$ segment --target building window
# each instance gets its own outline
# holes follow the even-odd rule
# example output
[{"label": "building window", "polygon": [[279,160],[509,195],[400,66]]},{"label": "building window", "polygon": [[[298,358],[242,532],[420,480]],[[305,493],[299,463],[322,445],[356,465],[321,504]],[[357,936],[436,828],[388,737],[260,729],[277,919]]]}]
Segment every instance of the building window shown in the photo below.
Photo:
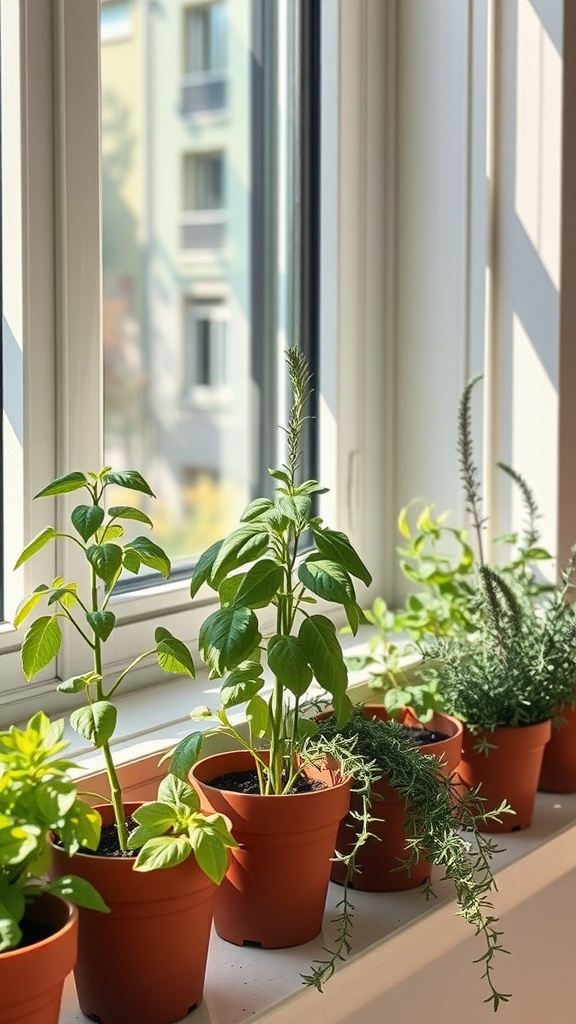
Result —
[{"label": "building window", "polygon": [[181,245],[184,250],[207,250],[220,249],[226,242],[225,160],[222,153],[186,154],[184,161],[184,208],[181,233]]},{"label": "building window", "polygon": [[182,86],[182,102],[183,112],[188,115],[203,112],[213,112],[225,109],[227,101],[227,81],[226,77],[227,55],[227,3],[223,0],[215,0],[215,2],[199,6],[187,7],[184,12],[184,76]]},{"label": "building window", "polygon": [[228,312],[225,302],[221,300],[198,301],[187,300],[185,312],[185,344],[187,391],[194,402],[205,404],[217,404],[225,399],[229,391],[228,355],[227,351],[228,339]]},{"label": "building window", "polygon": [[103,0],[100,18],[100,35],[101,43],[107,43],[125,40],[131,35],[132,29],[131,19],[132,15],[131,6],[131,0]]}]

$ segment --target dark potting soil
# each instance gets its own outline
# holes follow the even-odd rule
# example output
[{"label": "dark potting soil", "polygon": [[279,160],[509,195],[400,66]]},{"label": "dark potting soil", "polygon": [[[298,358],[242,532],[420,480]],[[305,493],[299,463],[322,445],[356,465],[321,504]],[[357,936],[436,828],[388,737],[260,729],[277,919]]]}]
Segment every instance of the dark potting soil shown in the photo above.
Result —
[{"label": "dark potting soil", "polygon": [[448,734],[435,730],[429,730],[422,726],[410,726],[403,724],[401,727],[403,731],[412,741],[416,746],[421,746],[443,741],[449,738]]},{"label": "dark potting soil", "polygon": [[25,918],[20,922],[20,926],[22,933],[22,938],[16,949],[22,949],[47,939],[50,935],[54,934],[57,929],[42,922],[30,920]]},{"label": "dark potting soil", "polygon": [[[83,847],[77,853],[93,856],[102,856],[114,858],[134,858],[138,853],[139,849],[132,849],[128,851],[122,851],[118,840],[117,827],[115,821],[107,824],[102,824],[100,840],[97,849],[93,850]],[[126,818],[126,823],[129,833],[136,828],[137,823],[132,817]],[[55,844],[62,847],[62,845],[58,837],[53,837]]]},{"label": "dark potting soil", "polygon": [[[257,772],[253,769],[244,771],[225,773],[210,781],[209,785],[219,789],[250,795],[260,795]],[[326,788],[325,783],[299,776],[290,790],[290,794],[297,794],[310,792]]]}]

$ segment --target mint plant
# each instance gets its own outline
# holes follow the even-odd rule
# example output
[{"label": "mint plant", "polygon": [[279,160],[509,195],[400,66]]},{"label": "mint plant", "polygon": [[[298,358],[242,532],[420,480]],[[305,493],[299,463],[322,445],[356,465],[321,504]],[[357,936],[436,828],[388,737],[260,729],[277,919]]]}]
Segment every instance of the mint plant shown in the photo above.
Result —
[{"label": "mint plant", "polygon": [[70,855],[83,847],[92,848],[98,845],[101,824],[99,814],[80,799],[68,773],[76,766],[60,754],[67,745],[63,740],[64,720],[52,723],[43,712],[37,712],[23,729],[13,727],[0,733],[0,953],[17,947],[22,938],[22,924],[27,904],[44,892],[55,893],[81,906],[104,912],[108,909],[94,888],[84,879],[69,875],[48,882],[44,879],[51,857],[48,834],[54,832]]},{"label": "mint plant", "polygon": [[[220,692],[220,707],[214,715],[209,708],[196,708],[192,713],[193,719],[215,720],[219,729],[253,752],[261,794],[288,793],[302,768],[301,756],[318,727],[302,714],[302,705],[313,679],[329,694],[339,725],[351,717],[352,705],[347,693],[348,673],[334,625],[328,617],[312,609],[319,598],[343,606],[353,633],[364,616],[357,602],[353,577],[368,585],[372,577],[345,534],[326,527],[313,510],[313,496],[324,490],[315,479],[298,482],[301,434],[305,419],[305,407],[310,391],[310,377],[304,356],[295,348],[288,349],[286,357],[293,398],[286,433],[287,463],[269,473],[277,483],[275,501],[261,496],[249,504],[242,515],[240,524],[229,536],[212,545],[198,560],[191,581],[192,598],[205,583],[218,594],[220,607],[205,620],[199,632],[199,652],[209,668],[211,679],[224,677]],[[183,779],[201,750],[202,734],[194,733],[180,743],[173,755],[171,770]],[[245,703],[250,735],[246,738],[230,721],[229,710]],[[269,636],[261,632],[257,610],[274,608],[275,628]],[[272,694],[267,700],[263,695],[265,665],[272,675]],[[262,756],[262,747],[268,747],[268,758]]]},{"label": "mint plant", "polygon": [[84,673],[63,681],[57,689],[66,694],[84,694],[85,704],[71,713],[70,722],[77,733],[103,752],[121,851],[128,850],[128,836],[121,789],[111,750],[111,744],[117,721],[117,710],[113,698],[127,674],[145,659],[156,658],[159,667],[166,672],[194,677],[194,666],[188,647],[163,627],[157,627],[154,634],[154,644],[130,663],[109,683],[104,679],[103,648],[116,627],[116,616],[109,604],[124,571],[137,575],[143,565],[168,577],[172,568],[165,551],[145,535],[125,540],[123,522],[130,521],[153,527],[150,519],[139,507],[118,505],[105,509],[105,491],[112,485],[155,497],[149,486],[137,471],[114,472],[108,466],[96,473],[73,472],[55,480],[37,494],[36,498],[61,495],[82,490],[88,493],[89,503],[77,505],[71,512],[71,532],[61,532],[49,525],[26,546],[16,563],[16,569],[49,543],[57,539],[78,546],[85,556],[86,572],[84,587],[61,577],[40,585],[22,601],[16,613],[14,624],[18,627],[42,601],[47,604],[48,613],[35,619],[26,633],[22,647],[22,667],[28,681],[57,657],[62,641],[62,623],[75,630],[82,638],[89,652],[91,664]]}]

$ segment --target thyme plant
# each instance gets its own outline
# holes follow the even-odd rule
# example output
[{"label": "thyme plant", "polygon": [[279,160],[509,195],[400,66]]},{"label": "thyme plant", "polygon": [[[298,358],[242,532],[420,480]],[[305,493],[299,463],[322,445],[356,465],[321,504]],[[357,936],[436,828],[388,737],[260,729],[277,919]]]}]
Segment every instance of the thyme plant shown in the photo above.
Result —
[{"label": "thyme plant", "polygon": [[[299,481],[302,430],[306,419],[305,410],[310,391],[310,375],[304,355],[295,348],[289,348],[286,357],[292,400],[286,435],[286,463],[269,473],[276,482],[275,500],[261,497],[251,502],[243,512],[239,526],[227,537],[212,545],[199,559],[192,577],[190,594],[194,597],[204,583],[216,591],[221,606],[204,621],[199,634],[199,652],[209,668],[211,679],[224,677],[220,691],[220,708],[214,713],[204,706],[193,710],[192,719],[215,720],[218,729],[252,751],[262,794],[282,794],[290,791],[297,775],[302,771],[309,740],[316,730],[315,724],[301,715],[302,702],[314,679],[330,696],[339,725],[351,717],[352,705],[347,693],[348,673],[332,620],[313,608],[319,599],[343,606],[353,633],[363,617],[357,602],[353,577],[369,585],[370,573],[345,534],[328,528],[314,511],[313,497],[324,490],[316,480]],[[171,770],[184,779],[201,749],[202,733],[192,733],[174,751]],[[232,724],[228,711],[244,704],[249,727],[248,738]],[[257,612],[271,609],[275,622],[271,633],[262,633]],[[273,681],[270,697],[263,696],[266,667]]]},{"label": "thyme plant", "polygon": [[[495,1010],[511,996],[496,989],[493,974],[496,954],[504,952],[490,894],[496,887],[491,868],[492,859],[499,850],[493,839],[478,831],[488,818],[497,819],[509,810],[506,803],[488,814],[477,791],[462,793],[450,777],[444,775],[436,758],[421,754],[398,724],[369,718],[360,709],[340,731],[333,717],[320,725],[325,739],[339,734],[354,743],[355,754],[369,768],[369,777],[361,777],[358,787],[361,799],[361,811],[354,812],[356,833],[355,845],[347,857],[347,883],[353,874],[358,851],[370,834],[371,808],[371,786],[375,777],[384,777],[403,799],[406,809],[406,860],[400,869],[409,869],[421,855],[444,870],[443,878],[452,881],[459,913],[483,939],[485,950],[479,959],[484,965],[483,977],[488,984],[489,992],[486,1002],[491,1002]],[[349,949],[344,936],[351,908],[346,884],[336,923],[340,929],[338,943],[304,980],[320,988],[332,974],[336,964]],[[428,897],[434,895],[432,884],[424,890]]]}]

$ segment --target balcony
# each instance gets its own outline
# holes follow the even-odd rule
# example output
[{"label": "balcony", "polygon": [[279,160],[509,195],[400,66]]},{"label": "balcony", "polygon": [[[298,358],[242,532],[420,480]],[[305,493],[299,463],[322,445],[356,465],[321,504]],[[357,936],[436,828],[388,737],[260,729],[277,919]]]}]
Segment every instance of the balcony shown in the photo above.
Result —
[{"label": "balcony", "polygon": [[183,76],[181,88],[181,106],[182,114],[187,117],[192,117],[198,114],[222,112],[227,107],[227,78],[225,72],[221,71],[191,72]]},{"label": "balcony", "polygon": [[226,209],[216,209],[212,210],[190,211],[182,213],[180,225],[180,249],[185,252],[212,251],[219,251],[224,248],[226,240],[228,215]]}]

